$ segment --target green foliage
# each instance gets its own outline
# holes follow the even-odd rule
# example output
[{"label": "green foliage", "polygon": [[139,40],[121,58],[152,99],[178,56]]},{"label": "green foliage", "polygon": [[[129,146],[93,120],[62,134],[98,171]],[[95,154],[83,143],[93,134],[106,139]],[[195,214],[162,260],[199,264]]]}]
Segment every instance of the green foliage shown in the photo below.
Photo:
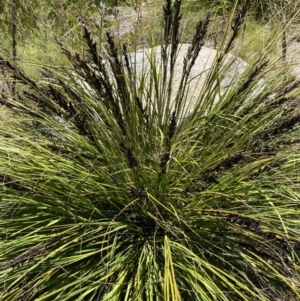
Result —
[{"label": "green foliage", "polygon": [[[252,0],[252,13],[257,20],[264,21],[268,21],[274,18],[279,21],[278,13],[282,15],[282,12],[288,13],[287,12],[291,13],[300,8],[298,0]],[[240,5],[244,3],[244,0],[189,0],[187,3],[188,7],[195,10],[199,9],[203,9],[203,7],[210,8],[214,10],[219,13],[227,15],[236,5]]]},{"label": "green foliage", "polygon": [[[17,17],[18,37],[18,41],[24,43],[29,42],[33,34],[38,28],[46,36],[53,32],[59,36],[63,35],[68,30],[76,24],[76,17],[84,17],[88,18],[91,14],[97,12],[97,9],[91,0],[70,1],[64,0],[60,1],[56,0],[44,1],[32,0],[34,1],[17,1]],[[11,22],[11,1],[4,1],[2,8],[2,16],[3,26],[2,31],[9,34],[6,36],[9,37]]]},{"label": "green foliage", "polygon": [[89,58],[75,54],[57,40],[59,47],[69,61],[69,68],[43,68],[39,81],[27,76],[20,67],[0,58],[0,64],[18,83],[16,95],[3,94],[0,101],[20,117],[14,125],[3,123],[0,127],[0,267],[0,300],[50,300],[54,301],[87,300],[155,300],[248,301],[299,300],[299,254],[300,250],[299,229],[300,200],[299,189],[299,115],[297,109],[299,82],[290,78],[288,68],[266,60],[267,53],[261,54],[242,76],[234,81],[226,93],[220,95],[220,81],[224,75],[223,62],[242,28],[249,2],[232,15],[217,57],[204,84],[192,113],[187,117],[185,109],[189,101],[186,97],[189,87],[190,73],[207,34],[209,17],[198,22],[193,40],[186,57],[180,85],[176,95],[175,106],[171,105],[173,70],[180,41],[180,1],[167,1],[164,10],[164,43],[161,66],[156,66],[154,53],[148,55],[151,64],[149,81],[144,73],[139,82],[124,46],[122,61],[116,49],[118,45],[111,35],[107,33],[105,45],[96,45],[86,27],[83,33]]}]

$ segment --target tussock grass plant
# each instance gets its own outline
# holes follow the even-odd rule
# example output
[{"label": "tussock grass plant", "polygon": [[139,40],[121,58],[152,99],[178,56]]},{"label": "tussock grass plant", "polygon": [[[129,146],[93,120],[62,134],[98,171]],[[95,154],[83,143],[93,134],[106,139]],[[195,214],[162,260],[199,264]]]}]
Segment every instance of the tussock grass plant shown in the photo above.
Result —
[{"label": "tussock grass plant", "polygon": [[[32,80],[17,65],[0,58],[1,65],[17,82],[16,96],[1,95],[1,103],[20,115],[19,121],[14,127],[4,122],[0,128],[0,239],[0,300],[177,300],[224,300],[299,300],[299,205],[299,113],[297,107],[300,82],[292,79],[286,66],[280,68],[260,55],[255,64],[249,66],[245,73],[234,81],[231,88],[220,95],[220,82],[226,71],[222,64],[226,55],[230,51],[243,24],[250,1],[234,12],[220,51],[199,94],[199,98],[190,116],[186,119],[187,93],[190,72],[203,45],[209,21],[209,15],[198,23],[192,43],[185,59],[181,83],[175,98],[175,106],[171,106],[173,68],[180,42],[181,1],[167,1],[164,7],[164,32],[162,50],[162,64],[157,66],[152,59],[149,82],[143,81],[145,74],[138,80],[125,46],[122,50],[122,59],[117,49],[117,42],[110,34],[106,34],[106,46],[99,49],[87,28],[83,28],[86,47],[90,56],[89,63],[57,41],[59,46],[73,68],[44,68],[41,81]],[[272,76],[265,78],[263,89],[257,87],[264,76],[272,70]]]}]

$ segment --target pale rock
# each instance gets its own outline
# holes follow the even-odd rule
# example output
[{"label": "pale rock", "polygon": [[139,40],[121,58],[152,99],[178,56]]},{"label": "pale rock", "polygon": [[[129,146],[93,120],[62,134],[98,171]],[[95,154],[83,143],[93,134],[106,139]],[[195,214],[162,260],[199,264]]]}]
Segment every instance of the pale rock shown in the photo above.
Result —
[{"label": "pale rock", "polygon": [[[205,47],[202,47],[189,76],[188,87],[186,90],[186,98],[189,102],[185,104],[188,108],[186,112],[187,114],[192,111],[199,98],[201,90],[211,69],[215,64],[216,57],[219,55],[218,50]],[[157,46],[157,47],[139,50],[129,54],[131,69],[135,71],[132,73],[137,75],[138,83],[142,76],[146,76],[146,84],[150,82],[150,65],[149,61],[155,61],[158,72],[161,71],[162,59],[162,46]],[[222,76],[223,78],[220,83],[220,95],[224,94],[229,89],[234,86],[235,81],[241,76],[247,67],[247,63],[241,59],[235,57],[231,54],[227,54],[223,62],[221,69],[226,70]],[[173,80],[170,105],[171,109],[174,107],[174,101],[178,91],[181,81],[184,63],[184,59],[191,44],[180,44],[179,47],[174,69],[174,76]],[[214,101],[217,102],[218,98]],[[146,86],[143,88],[147,89]]]},{"label": "pale rock", "polygon": [[[212,67],[215,66],[216,60],[220,53],[215,49],[202,47],[193,67],[190,73],[185,94],[186,100],[181,118],[185,118],[193,111],[197,102],[201,96],[201,90]],[[142,49],[129,53],[128,56],[132,73],[136,80],[137,86],[140,85],[142,77],[144,77],[143,87],[142,88],[144,97],[142,99],[143,106],[146,106],[146,95],[149,90],[152,69],[150,64],[151,60],[156,66],[157,73],[162,73],[162,46],[157,46],[153,48]],[[232,54],[227,54],[224,59],[218,74],[221,75],[219,87],[217,87],[218,91],[214,100],[214,106],[218,101],[221,96],[230,89],[235,87],[235,84],[247,67],[247,63],[241,59],[236,57]],[[179,46],[174,68],[174,75],[172,85],[170,101],[170,111],[174,109],[175,105],[174,101],[178,92],[183,72],[184,60],[191,44],[179,44]],[[83,78],[77,81],[84,89],[88,94],[92,91]],[[112,72],[107,61],[103,61],[113,81]],[[151,95],[152,106],[157,106],[156,95]],[[161,87],[161,89],[167,89],[167,87]],[[123,61],[125,66],[125,57]],[[222,73],[223,67],[225,71]]]}]

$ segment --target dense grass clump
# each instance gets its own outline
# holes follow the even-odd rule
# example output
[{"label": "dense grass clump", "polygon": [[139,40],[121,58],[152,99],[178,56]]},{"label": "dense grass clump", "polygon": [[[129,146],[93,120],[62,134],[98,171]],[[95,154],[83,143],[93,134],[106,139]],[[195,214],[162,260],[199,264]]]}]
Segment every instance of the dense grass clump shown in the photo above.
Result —
[{"label": "dense grass clump", "polygon": [[125,45],[119,52],[116,39],[107,32],[105,45],[99,48],[85,26],[83,32],[89,59],[84,59],[58,40],[57,44],[70,63],[70,68],[44,68],[39,82],[24,74],[18,65],[1,58],[0,63],[16,82],[15,94],[3,93],[0,102],[14,112],[18,119],[13,125],[4,122],[0,127],[0,265],[0,300],[158,300],[197,300],[201,301],[224,300],[299,300],[299,254],[300,250],[299,227],[300,202],[299,187],[299,114],[297,106],[300,82],[290,76],[288,68],[268,61],[265,53],[238,78],[233,81],[230,89],[220,94],[220,81],[226,73],[223,62],[234,43],[244,22],[250,0],[232,15],[232,21],[222,41],[221,49],[207,77],[191,114],[186,118],[187,95],[191,71],[203,45],[210,20],[209,16],[198,22],[192,43],[185,57],[181,81],[175,99],[175,105],[171,105],[173,72],[180,41],[181,1],[167,1],[164,7],[164,29],[161,64],[157,66],[153,57],[148,55],[151,64],[149,82],[142,73],[138,80]]}]

